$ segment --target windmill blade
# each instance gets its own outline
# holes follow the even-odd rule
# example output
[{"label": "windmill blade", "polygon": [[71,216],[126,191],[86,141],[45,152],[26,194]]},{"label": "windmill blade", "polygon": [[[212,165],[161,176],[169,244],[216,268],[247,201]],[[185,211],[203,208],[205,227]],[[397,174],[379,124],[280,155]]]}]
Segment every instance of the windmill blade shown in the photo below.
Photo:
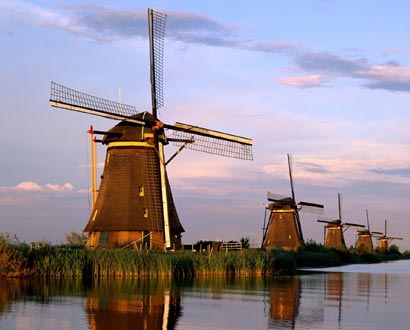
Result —
[{"label": "windmill blade", "polygon": [[149,35],[150,49],[150,74],[151,84],[152,106],[154,118],[157,118],[157,109],[163,106],[163,64],[164,44],[165,28],[167,15],[148,8]]},{"label": "windmill blade", "polygon": [[365,225],[358,224],[352,223],[348,223],[346,222],[342,224],[345,226],[351,226],[365,228]]},{"label": "windmill blade", "polygon": [[387,237],[387,239],[392,240],[403,240],[403,238],[397,237],[389,237],[391,236]]},{"label": "windmill blade", "polygon": [[338,224],[338,223],[334,221],[326,220],[318,219],[317,222],[323,223],[334,224]]},{"label": "windmill blade", "polygon": [[371,232],[372,235],[384,236],[382,235],[385,235],[381,232]]},{"label": "windmill blade", "polygon": [[260,205],[265,207],[265,209],[267,209],[269,205],[270,204],[267,204],[263,202],[259,202],[261,201],[257,202],[257,205]]},{"label": "windmill blade", "polygon": [[293,180],[292,171],[292,156],[289,154],[287,154],[288,162],[288,168],[290,181],[291,191],[291,195],[293,200],[295,201],[295,196]]},{"label": "windmill blade", "polygon": [[334,223],[340,222],[340,220],[332,218],[322,216],[318,216],[318,220],[321,220]]},{"label": "windmill blade", "polygon": [[51,81],[51,86],[50,105],[54,107],[96,115],[116,120],[124,120],[142,125],[146,122],[131,118],[138,113],[134,106],[124,104],[89,95],[61,85]]},{"label": "windmill blade", "polygon": [[368,211],[366,208],[366,215],[367,223],[367,227],[368,231],[370,231],[369,218]]},{"label": "windmill blade", "polygon": [[342,220],[342,197],[341,193],[338,193],[338,205],[339,219]]},{"label": "windmill blade", "polygon": [[324,214],[324,205],[313,203],[300,201],[298,204],[300,212],[301,211],[316,214]]},{"label": "windmill blade", "polygon": [[268,201],[277,202],[282,202],[288,204],[292,204],[291,199],[291,197],[288,197],[283,195],[272,193],[268,191],[267,193],[267,197]]},{"label": "windmill blade", "polygon": [[180,146],[183,143],[177,140],[184,140],[190,139],[193,135],[193,142],[187,145],[185,148],[222,156],[247,160],[253,160],[252,147],[253,142],[252,139],[242,137],[191,125],[176,122],[172,125],[164,124],[164,128],[170,129],[174,131],[171,138],[178,141],[173,141],[173,145]]}]

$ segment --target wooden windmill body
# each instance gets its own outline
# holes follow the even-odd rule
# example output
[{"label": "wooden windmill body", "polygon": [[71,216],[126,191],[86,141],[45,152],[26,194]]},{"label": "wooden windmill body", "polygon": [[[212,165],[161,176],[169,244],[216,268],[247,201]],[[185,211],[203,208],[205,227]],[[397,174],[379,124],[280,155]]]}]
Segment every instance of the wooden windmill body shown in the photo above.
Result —
[{"label": "wooden windmill body", "polygon": [[382,235],[382,233],[376,232],[371,232],[370,227],[368,214],[368,210],[366,210],[367,225],[367,229],[359,230],[357,232],[357,237],[355,245],[355,249],[359,251],[365,251],[372,252],[374,249],[373,241],[373,237],[376,235]]},{"label": "wooden windmill body", "polygon": [[320,218],[316,221],[326,223],[324,227],[324,237],[325,235],[324,244],[325,246],[330,247],[342,249],[346,249],[346,245],[344,237],[344,233],[348,228],[352,226],[357,227],[364,227],[366,226],[354,223],[342,222],[341,201],[341,195],[342,194],[338,193],[338,201],[339,215],[339,219],[332,220],[330,219]]},{"label": "wooden windmill body", "polygon": [[383,250],[388,250],[390,246],[391,241],[396,240],[404,240],[402,239],[404,238],[387,236],[387,220],[385,220],[385,227],[384,234],[382,233],[378,233],[376,234],[381,234],[377,239],[378,245],[378,249]]},{"label": "wooden windmill body", "polygon": [[[135,241],[135,247],[162,248],[164,244],[163,221],[163,207],[160,199],[161,193],[161,179],[158,171],[159,159],[155,147],[152,130],[132,123],[121,122],[107,132],[102,141],[107,147],[104,169],[96,201],[88,223],[84,230],[89,233],[88,246],[91,248],[100,246],[113,247],[120,247]],[[181,248],[181,234],[184,230],[179,220],[172,196],[170,185],[166,176],[167,202],[167,209],[169,217],[170,237],[171,246],[176,249]],[[153,116],[148,113],[141,114],[147,119]],[[159,135],[159,140],[164,141],[163,136]]]},{"label": "wooden windmill body", "polygon": [[364,250],[369,251],[373,251],[374,247],[373,246],[372,235],[370,231],[368,230],[362,230],[357,232],[357,239],[355,245],[355,249],[358,250],[362,251]]},{"label": "wooden windmill body", "polygon": [[[305,202],[296,203],[293,182],[291,162],[291,158],[288,153],[288,165],[292,197],[286,197],[268,192],[267,200],[272,202],[266,205],[265,216],[265,221],[263,231],[262,248],[279,247],[288,250],[295,250],[304,243],[299,214],[300,209],[301,210],[319,213],[323,212],[324,205]],[[266,220],[267,213],[270,215],[266,226]]]},{"label": "wooden windmill body", "polygon": [[[184,148],[229,157],[252,160],[252,140],[246,138],[182,123],[166,124],[158,120],[156,109],[163,105],[162,90],[162,62],[166,15],[149,9],[148,13],[151,67],[151,79],[152,113],[136,111],[135,107],[88,95],[52,82],[50,104],[55,107],[101,116],[119,121],[117,125],[105,132],[94,131],[94,133],[103,135],[101,142],[107,146],[105,165],[98,193],[87,225],[84,230],[88,235],[87,248],[108,247],[122,247],[173,248],[177,249],[181,247],[181,235],[184,230],[179,220],[172,196],[166,169],[166,165]],[[167,162],[165,159],[164,148],[170,141],[180,148]],[[167,138],[165,130],[172,132],[172,136]]]}]

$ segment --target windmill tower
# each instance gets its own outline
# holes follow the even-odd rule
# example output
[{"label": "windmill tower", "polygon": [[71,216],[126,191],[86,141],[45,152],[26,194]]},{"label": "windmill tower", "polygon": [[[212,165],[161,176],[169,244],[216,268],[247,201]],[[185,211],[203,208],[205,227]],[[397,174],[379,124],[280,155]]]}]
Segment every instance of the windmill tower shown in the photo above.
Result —
[{"label": "windmill tower", "polygon": [[371,252],[374,249],[372,237],[376,234],[384,235],[382,233],[376,232],[371,232],[369,223],[368,210],[366,210],[367,228],[368,229],[358,230],[357,233],[357,237],[355,245],[355,249],[358,250],[363,251],[367,251]]},{"label": "windmill tower", "polygon": [[[266,205],[263,231],[262,248],[279,247],[289,250],[293,250],[298,248],[304,242],[303,237],[300,220],[299,211],[305,211],[315,213],[322,213],[324,208],[323,205],[313,203],[303,202],[296,203],[292,174],[291,155],[287,154],[288,162],[288,167],[292,197],[288,197],[268,192],[267,198],[270,203]],[[269,219],[266,226],[266,221],[267,213],[269,213]]]},{"label": "windmill tower", "polygon": [[[166,15],[148,8],[152,112],[138,112],[134,106],[119,103],[88,95],[52,82],[50,102],[51,106],[109,118],[120,122],[106,132],[94,131],[93,134],[102,134],[102,139],[98,141],[107,146],[104,170],[96,200],[87,225],[84,230],[88,235],[87,248],[107,247],[142,246],[149,248],[179,248],[181,244],[181,234],[184,230],[179,220],[174,203],[165,166],[184,148],[240,159],[252,160],[252,140],[237,136],[182,123],[167,124],[159,121],[157,110],[163,105],[162,84],[162,65]],[[178,151],[166,162],[163,147],[170,142],[179,147]],[[166,137],[165,130],[172,132],[172,136]]]},{"label": "windmill tower", "polygon": [[338,193],[338,204],[339,218],[334,220],[325,218],[320,218],[316,221],[327,224],[324,227],[324,245],[330,247],[345,249],[346,247],[344,237],[344,233],[348,228],[352,226],[357,227],[366,227],[363,225],[352,223],[342,222],[341,199],[341,195],[342,194]]},{"label": "windmill tower", "polygon": [[387,220],[385,220],[385,225],[384,234],[382,233],[377,233],[377,232],[374,234],[380,234],[382,235],[377,238],[378,242],[378,248],[382,250],[388,250],[390,245],[391,241],[396,240],[403,240],[403,238],[397,237],[393,237],[387,236]]}]

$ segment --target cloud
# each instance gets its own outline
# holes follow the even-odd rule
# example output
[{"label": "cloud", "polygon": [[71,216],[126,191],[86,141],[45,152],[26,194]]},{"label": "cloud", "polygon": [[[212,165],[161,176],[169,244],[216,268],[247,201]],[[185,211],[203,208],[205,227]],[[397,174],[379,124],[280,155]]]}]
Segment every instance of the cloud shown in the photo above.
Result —
[{"label": "cloud", "polygon": [[363,59],[348,58],[344,58],[340,56],[328,53],[322,52],[306,52],[302,53],[296,54],[295,63],[300,69],[307,71],[321,72],[322,73],[347,76],[355,76],[357,72],[367,68],[367,60]]},{"label": "cloud", "polygon": [[[410,66],[402,66],[395,62],[389,62],[388,64],[370,65],[367,59],[361,58],[346,58],[333,54],[321,52],[296,52],[292,54],[294,57],[294,65],[299,69],[306,72],[312,72],[314,74],[305,79],[301,78],[283,78],[279,80],[282,84],[299,87],[317,87],[322,85],[321,77],[325,77],[325,81],[329,81],[330,77],[335,78],[340,77],[356,79],[364,81],[361,86],[371,89],[381,89],[391,91],[399,91],[410,92]],[[315,84],[315,78],[318,80]]]},{"label": "cloud", "polygon": [[[166,29],[166,37],[184,45],[197,44],[219,47],[233,48],[265,53],[282,54],[289,58],[295,69],[309,74],[301,77],[286,77],[279,79],[280,83],[290,86],[302,88],[321,87],[332,79],[341,78],[350,78],[362,81],[362,86],[369,89],[410,92],[410,67],[397,64],[370,64],[368,59],[355,57],[345,57],[329,52],[318,52],[305,50],[303,46],[293,42],[285,41],[255,42],[238,37],[239,29],[225,25],[203,15],[179,11],[169,11]],[[102,42],[110,42],[133,38],[147,39],[147,15],[146,10],[123,9],[112,6],[86,5],[71,5],[57,6],[35,5],[24,1],[0,2],[0,30],[12,31],[24,24],[62,30],[72,34],[89,38]],[[384,52],[397,53],[397,49]]]},{"label": "cloud", "polygon": [[383,89],[395,91],[410,91],[410,66],[388,65],[376,65],[370,67],[366,70],[361,73],[361,76],[370,80],[371,81],[365,85],[369,88],[378,89]]},{"label": "cloud", "polygon": [[0,186],[1,191],[2,190],[11,190],[32,191],[55,191],[60,192],[69,191],[73,191],[74,187],[71,183],[66,183],[63,185],[54,184],[48,183],[47,184],[42,186],[37,183],[30,181],[26,181],[20,183],[13,187]]},{"label": "cloud", "polygon": [[369,169],[369,171],[374,173],[383,174],[394,176],[410,177],[410,167],[406,168],[398,168],[382,169],[384,168]]},{"label": "cloud", "polygon": [[409,55],[410,53],[410,49],[388,49],[384,51],[383,50],[382,55],[388,55],[395,54],[393,55],[400,54]]},{"label": "cloud", "polygon": [[323,86],[323,83],[328,81],[331,79],[327,76],[322,75],[316,74],[318,75],[313,75],[302,77],[288,77],[279,79],[279,82],[284,85],[293,86],[301,88],[319,87]]},{"label": "cloud", "polygon": [[36,201],[45,201],[60,195],[65,196],[68,192],[68,194],[72,194],[81,193],[81,191],[76,191],[71,183],[66,183],[62,185],[48,183],[44,185],[41,185],[35,182],[31,181],[26,181],[18,184],[14,186],[0,186],[0,205],[20,205],[23,203],[30,203]]},{"label": "cloud", "polygon": [[[375,157],[371,157],[364,159],[353,157],[325,157],[317,158],[298,156],[297,160],[294,164],[292,172],[294,180],[302,184],[312,184],[317,186],[336,187],[346,186],[355,181],[369,182],[381,182],[399,184],[410,184],[410,168],[403,166],[404,159],[387,159]],[[264,166],[263,171],[271,177],[288,178],[288,172],[287,161],[272,163]]]},{"label": "cloud", "polygon": [[49,183],[45,185],[46,188],[52,191],[58,192],[73,191],[74,188],[72,184],[68,183],[67,183],[62,186],[54,184],[51,184]]},{"label": "cloud", "polygon": [[15,186],[15,187],[17,190],[34,191],[42,191],[43,189],[43,187],[42,187],[36,183],[31,181],[26,181],[28,182],[23,182]]}]

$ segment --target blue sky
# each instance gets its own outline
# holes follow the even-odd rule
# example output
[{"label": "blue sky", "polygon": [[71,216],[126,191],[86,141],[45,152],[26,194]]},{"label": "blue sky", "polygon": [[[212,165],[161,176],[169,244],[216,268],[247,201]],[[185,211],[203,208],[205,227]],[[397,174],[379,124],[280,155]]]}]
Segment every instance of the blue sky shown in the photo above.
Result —
[{"label": "blue sky", "polygon": [[[337,192],[343,193],[343,220],[365,224],[365,209],[369,210],[371,230],[382,231],[387,218],[389,235],[405,237],[405,241],[394,241],[402,250],[410,248],[410,227],[407,206],[410,201],[410,26],[408,22],[409,3],[405,1],[223,1],[74,1],[0,1],[0,58],[1,140],[2,160],[0,164],[0,232],[14,234],[24,241],[43,240],[61,242],[69,231],[81,231],[87,222],[90,209],[87,129],[91,124],[100,131],[110,128],[115,122],[102,118],[51,108],[48,103],[51,80],[96,96],[117,100],[120,87],[123,102],[134,105],[142,111],[150,109],[149,63],[146,10],[149,6],[167,13],[164,65],[164,105],[159,115],[166,124],[178,121],[254,138],[254,162],[241,161],[185,150],[169,164],[168,171],[179,216],[186,230],[182,241],[189,243],[202,239],[238,239],[248,235],[256,245],[261,242],[264,208],[258,202],[266,202],[266,190],[285,195],[290,193],[285,154],[292,153],[296,199],[325,204],[326,216],[337,216]],[[312,214],[302,214],[302,226],[305,238],[322,242],[323,228]],[[346,231],[347,245],[354,244],[355,230]],[[104,147],[99,147],[99,163],[104,161]],[[168,157],[176,150],[172,145],[165,150]]]}]

